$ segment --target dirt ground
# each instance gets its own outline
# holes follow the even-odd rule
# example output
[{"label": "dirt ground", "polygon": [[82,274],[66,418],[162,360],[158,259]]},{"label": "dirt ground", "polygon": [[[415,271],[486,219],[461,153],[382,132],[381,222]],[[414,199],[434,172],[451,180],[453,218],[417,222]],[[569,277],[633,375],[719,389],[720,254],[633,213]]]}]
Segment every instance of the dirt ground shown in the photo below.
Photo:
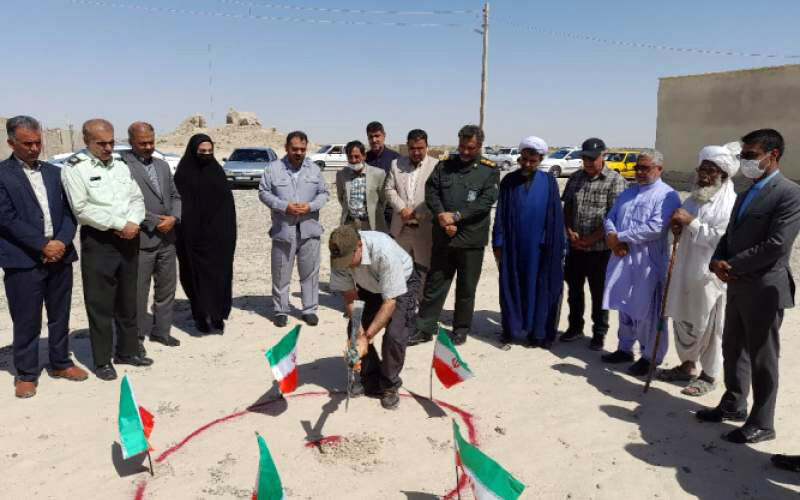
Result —
[{"label": "dirt ground", "polygon": [[[696,400],[680,395],[680,387],[657,381],[644,397],[641,382],[613,366],[604,365],[586,341],[555,345],[551,351],[514,346],[509,352],[498,349],[499,312],[496,265],[487,254],[478,293],[473,336],[459,351],[477,376],[447,391],[435,381],[433,396],[453,406],[431,404],[427,399],[432,343],[409,349],[403,376],[405,390],[425,396],[403,398],[397,411],[384,411],[376,399],[352,399],[347,413],[344,408],[345,369],[341,357],[345,325],[340,298],[328,293],[329,264],[326,244],[322,252],[320,325],[302,327],[299,348],[299,387],[296,396],[274,403],[275,385],[263,353],[289,329],[276,329],[270,321],[269,214],[252,189],[235,191],[239,234],[235,264],[234,307],[224,335],[200,335],[193,327],[185,295],[179,287],[173,333],[183,344],[175,349],[148,342],[146,346],[155,363],[151,368],[118,367],[130,376],[138,401],[156,416],[152,440],[155,475],[152,479],[139,458],[124,463],[116,441],[119,382],[103,382],[93,376],[86,382],[74,383],[42,376],[36,398],[16,401],[13,394],[12,332],[4,295],[0,300],[0,375],[6,381],[0,393],[0,485],[3,499],[129,499],[136,498],[177,499],[250,498],[258,465],[256,430],[266,438],[289,498],[430,499],[445,495],[455,486],[450,419],[456,419],[465,434],[473,423],[477,444],[528,486],[521,498],[571,499],[796,498],[800,489],[800,475],[779,471],[768,463],[771,452],[800,453],[800,431],[793,426],[800,411],[800,391],[792,383],[800,378],[797,310],[786,311],[776,440],[752,446],[734,445],[719,439],[731,424],[699,424],[692,413],[703,405],[715,405],[723,389]],[[71,326],[71,347],[78,365],[92,366],[80,275],[76,265]],[[321,216],[327,233],[336,225],[340,208],[332,195]],[[452,289],[441,322],[449,326],[453,308]],[[612,327],[605,349],[615,349],[616,315],[612,313]],[[300,306],[296,277],[292,289],[292,306]],[[46,364],[46,339],[42,338],[41,363]],[[563,308],[560,329],[566,328],[567,305]],[[673,365],[678,360],[671,350],[666,363]],[[296,308],[290,326],[300,319]],[[314,445],[322,436],[334,438]]]}]

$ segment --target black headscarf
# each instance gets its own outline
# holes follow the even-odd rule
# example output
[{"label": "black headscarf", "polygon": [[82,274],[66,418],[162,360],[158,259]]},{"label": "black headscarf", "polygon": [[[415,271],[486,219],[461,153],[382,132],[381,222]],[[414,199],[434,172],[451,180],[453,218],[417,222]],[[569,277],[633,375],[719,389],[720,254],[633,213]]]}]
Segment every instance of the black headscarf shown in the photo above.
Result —
[{"label": "black headscarf", "polygon": [[227,318],[231,304],[232,270],[237,235],[234,199],[222,167],[215,159],[204,163],[196,152],[202,142],[214,142],[206,134],[196,134],[190,139],[185,152],[177,168],[174,180],[182,200],[182,215],[179,230],[178,253],[181,266],[180,272],[182,285],[190,300],[195,317],[209,315],[212,320]]}]

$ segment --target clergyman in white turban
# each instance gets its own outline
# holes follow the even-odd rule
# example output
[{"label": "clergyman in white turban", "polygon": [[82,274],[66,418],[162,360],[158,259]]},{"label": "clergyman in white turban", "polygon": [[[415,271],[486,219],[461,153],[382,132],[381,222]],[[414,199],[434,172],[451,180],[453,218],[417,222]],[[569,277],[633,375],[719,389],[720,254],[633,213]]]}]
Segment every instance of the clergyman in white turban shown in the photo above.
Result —
[{"label": "clergyman in white turban", "polygon": [[721,347],[727,286],[707,268],[718,242],[726,231],[736,197],[732,180],[738,169],[740,146],[737,142],[721,146],[706,146],[700,151],[693,192],[671,218],[672,234],[679,239],[672,279],[668,293],[666,316],[672,317],[676,348],[681,364],[668,370],[659,371],[659,377],[665,380],[689,382],[681,393],[691,396],[701,396],[714,389],[722,364],[722,352]]}]

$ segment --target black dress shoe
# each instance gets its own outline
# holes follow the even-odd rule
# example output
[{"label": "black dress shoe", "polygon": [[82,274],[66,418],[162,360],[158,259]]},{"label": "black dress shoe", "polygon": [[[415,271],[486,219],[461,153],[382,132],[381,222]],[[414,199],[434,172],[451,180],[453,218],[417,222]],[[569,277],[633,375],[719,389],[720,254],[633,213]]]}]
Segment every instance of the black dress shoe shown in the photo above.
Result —
[{"label": "black dress shoe", "polygon": [[453,344],[458,346],[462,345],[466,342],[468,335],[466,331],[460,332],[454,332],[449,335],[451,340]]},{"label": "black dress shoe", "polygon": [[116,364],[124,364],[136,366],[149,366],[153,364],[153,360],[149,358],[140,356],[138,355],[128,357],[126,356],[119,356],[115,357],[114,362]]},{"label": "black dress shoe", "polygon": [[747,418],[747,411],[729,411],[717,406],[717,407],[698,410],[696,414],[697,419],[706,422],[720,423],[727,420],[732,421],[745,421]]},{"label": "black dress shoe", "polygon": [[207,321],[205,320],[195,320],[195,325],[198,331],[202,333],[209,333],[210,331],[210,327]]},{"label": "black dress shoe", "polygon": [[642,357],[627,369],[628,373],[632,375],[638,377],[645,376],[649,373],[651,362]]},{"label": "black dress shoe", "polygon": [[274,316],[273,322],[276,327],[280,328],[285,327],[288,323],[288,317],[285,315],[281,314]]},{"label": "black dress shoe", "polygon": [[397,408],[399,404],[399,397],[397,389],[386,389],[383,393],[381,400],[381,406],[385,409],[389,410],[393,410]]},{"label": "black dress shoe", "polygon": [[432,335],[427,333],[420,330],[417,330],[413,335],[408,338],[407,345],[409,346],[413,346],[427,342],[432,341]]},{"label": "black dress shoe", "polygon": [[589,349],[596,351],[602,351],[604,345],[604,341],[605,335],[603,334],[594,334],[590,342]]},{"label": "black dress shoe", "polygon": [[[149,341],[159,343],[163,345],[171,347],[180,346],[180,341],[172,336],[168,335],[166,336],[151,336]],[[146,352],[139,351],[140,357],[146,357]]]},{"label": "black dress shoe", "polygon": [[722,435],[722,439],[737,444],[756,443],[774,439],[776,435],[774,430],[768,429],[763,429],[751,424],[746,424],[739,428]]},{"label": "black dress shoe", "polygon": [[301,317],[302,319],[307,325],[312,326],[317,326],[319,322],[319,317],[315,314],[312,313],[308,314],[303,314]]},{"label": "black dress shoe", "polygon": [[570,330],[568,329],[565,333],[560,336],[559,341],[564,342],[570,342],[574,341],[583,337],[584,335],[582,331],[574,330]]},{"label": "black dress shoe", "polygon": [[800,472],[800,456],[796,455],[789,455],[777,454],[771,456],[771,462],[777,467],[786,470],[794,472]]},{"label": "black dress shoe", "polygon": [[614,353],[604,354],[600,357],[602,361],[608,363],[617,364],[629,362],[634,362],[634,357],[632,353],[620,350],[615,351]]},{"label": "black dress shoe", "polygon": [[95,375],[100,379],[105,381],[109,381],[117,379],[117,374],[112,364],[107,364],[96,367],[95,371]]}]

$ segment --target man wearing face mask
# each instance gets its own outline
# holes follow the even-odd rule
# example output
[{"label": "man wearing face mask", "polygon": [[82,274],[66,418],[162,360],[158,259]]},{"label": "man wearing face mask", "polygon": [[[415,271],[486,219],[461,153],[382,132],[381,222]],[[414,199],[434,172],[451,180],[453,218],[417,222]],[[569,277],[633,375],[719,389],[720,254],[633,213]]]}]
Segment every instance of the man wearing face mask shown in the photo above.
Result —
[{"label": "man wearing face mask", "polygon": [[365,163],[365,146],[359,141],[352,141],[345,145],[349,166],[338,171],[336,177],[337,197],[341,206],[341,224],[356,224],[363,230],[374,230],[388,233],[384,212],[386,204],[384,187],[386,176],[386,171],[382,169]]},{"label": "man wearing face mask", "polygon": [[667,230],[671,216],[682,205],[677,192],[661,180],[663,168],[663,155],[656,150],[640,154],[635,168],[637,184],[625,190],[617,199],[605,220],[606,241],[613,254],[607,266],[603,307],[619,312],[618,348],[615,352],[603,355],[602,360],[609,363],[630,362],[634,360],[633,347],[637,340],[641,348],[641,358],[627,369],[631,375],[643,376],[648,373],[651,363],[660,364],[667,351],[667,332],[663,332],[656,353],[656,359],[651,359],[657,332],[669,256],[669,246],[667,240]]},{"label": "man wearing face mask", "polygon": [[[727,283],[727,304],[722,345],[725,391],[717,407],[698,411],[697,416],[701,421],[720,422],[724,420],[745,421],[743,426],[723,435],[724,439],[736,443],[754,443],[775,438],[774,415],[778,385],[779,332],[785,308],[794,307],[794,282],[788,265],[793,244],[800,228],[800,186],[780,175],[779,162],[784,152],[784,140],[780,133],[772,129],[760,129],[742,137],[741,172],[753,181],[753,185],[737,197],[726,232],[717,246],[709,266],[719,279]],[[752,382],[753,405],[748,416],[747,399]]]},{"label": "man wearing face mask", "polygon": [[137,299],[139,226],[145,218],[145,207],[141,190],[132,178],[128,166],[113,154],[114,130],[111,123],[103,119],[92,119],[83,124],[83,137],[87,148],[70,158],[62,170],[61,179],[73,212],[81,226],[81,267],[84,296],[88,319],[95,371],[98,378],[109,381],[117,377],[111,358],[113,341],[113,320],[118,324],[115,363],[149,367],[154,362],[139,353],[137,314]]}]

